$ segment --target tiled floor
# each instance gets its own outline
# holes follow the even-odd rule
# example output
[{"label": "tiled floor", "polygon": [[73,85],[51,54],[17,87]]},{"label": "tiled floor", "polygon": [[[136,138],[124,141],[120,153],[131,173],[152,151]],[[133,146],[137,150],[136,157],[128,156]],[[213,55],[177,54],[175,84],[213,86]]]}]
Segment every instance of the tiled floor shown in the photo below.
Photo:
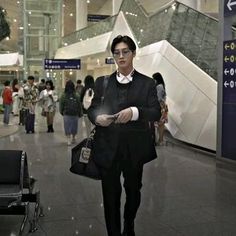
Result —
[{"label": "tiled floor", "polygon": [[[214,156],[192,150],[169,142],[167,146],[158,147],[159,158],[145,166],[142,193],[142,202],[137,216],[136,225],[136,236],[236,236],[236,174],[216,168]],[[71,147],[68,147],[63,133],[62,118],[57,114],[55,127],[56,133],[45,133],[46,127],[43,119],[38,115],[35,134],[25,134],[23,127],[19,127],[19,132],[0,138],[0,149],[22,149],[27,152],[30,171],[33,176],[38,179],[36,187],[41,190],[41,200],[44,206],[45,216],[40,219],[38,231],[33,234],[24,233],[24,235],[47,236],[70,236],[74,235],[89,236],[106,236],[103,213],[103,209],[100,182],[73,175],[69,172]],[[12,236],[17,235],[21,220],[20,216],[0,216],[0,236]],[[79,140],[83,136],[80,131]],[[12,121],[17,123],[17,117]]]}]

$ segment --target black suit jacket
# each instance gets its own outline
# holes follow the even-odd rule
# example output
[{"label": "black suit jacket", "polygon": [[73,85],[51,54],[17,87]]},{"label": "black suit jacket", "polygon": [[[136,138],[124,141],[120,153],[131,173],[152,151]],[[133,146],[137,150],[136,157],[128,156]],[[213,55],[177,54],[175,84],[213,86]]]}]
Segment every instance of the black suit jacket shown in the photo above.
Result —
[{"label": "black suit jacket", "polygon": [[[134,70],[133,79],[128,91],[128,102],[127,107],[133,106],[138,108],[139,113],[139,117],[137,121],[130,121],[125,124],[114,124],[114,123],[107,127],[96,126],[95,140],[93,149],[94,159],[96,164],[104,168],[109,168],[113,161],[121,138],[124,138],[129,150],[129,158],[135,166],[136,165],[143,164],[152,160],[157,157],[149,126],[149,121],[158,121],[161,115],[161,111],[157,96],[156,88],[154,80]],[[109,77],[107,86],[105,92],[103,90],[103,83],[104,77],[99,77],[95,83],[95,91],[91,106],[88,110],[88,117],[94,125],[96,117],[100,114],[114,114],[119,112],[118,101],[118,92],[116,76],[116,72]],[[101,105],[101,98],[104,94],[104,98],[103,105]],[[121,129],[125,132],[120,133]]]}]

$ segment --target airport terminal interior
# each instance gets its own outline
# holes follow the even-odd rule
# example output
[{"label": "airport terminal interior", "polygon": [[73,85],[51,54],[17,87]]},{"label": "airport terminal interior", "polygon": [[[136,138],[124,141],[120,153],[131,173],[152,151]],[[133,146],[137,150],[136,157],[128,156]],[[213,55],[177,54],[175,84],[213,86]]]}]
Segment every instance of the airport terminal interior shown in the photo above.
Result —
[{"label": "airport terminal interior", "polygon": [[[219,0],[213,0],[96,0],[0,0],[0,94],[4,90],[4,81],[17,79],[20,85],[30,76],[34,76],[36,86],[42,79],[53,81],[58,98],[62,95],[67,80],[72,80],[75,84],[79,78],[83,83],[86,75],[92,75],[95,79],[100,76],[110,74],[117,69],[110,51],[111,42],[118,35],[128,35],[134,40],[137,48],[134,66],[136,70],[151,77],[157,71],[163,75],[166,87],[168,110],[168,121],[165,125],[164,143],[155,146],[158,156],[155,160],[145,164],[142,183],[142,198],[135,222],[135,236],[236,236],[236,177],[234,161],[225,163],[217,160],[217,94],[218,69],[219,17]],[[77,135],[74,143],[69,143],[64,132],[63,118],[59,111],[58,101],[54,122],[54,132],[47,132],[46,118],[42,116],[40,104],[36,104],[34,133],[27,133],[24,126],[20,122],[20,111],[10,114],[10,121],[7,126],[3,121],[3,105],[0,97],[0,150],[20,150],[26,153],[30,180],[35,179],[34,190],[41,196],[28,202],[26,210],[29,216],[20,234],[24,212],[19,215],[0,209],[0,236],[30,235],[41,236],[107,236],[101,185],[101,181],[73,174],[69,170],[71,163],[71,150],[87,136],[85,117],[79,118]],[[50,60],[66,61],[75,60],[80,61],[76,68],[60,68],[46,63]],[[40,201],[40,211],[32,231],[32,221],[35,211],[35,202]],[[5,193],[0,179],[0,202]],[[122,211],[125,200],[124,190],[121,201]],[[232,29],[232,40],[236,36],[234,27]]]}]

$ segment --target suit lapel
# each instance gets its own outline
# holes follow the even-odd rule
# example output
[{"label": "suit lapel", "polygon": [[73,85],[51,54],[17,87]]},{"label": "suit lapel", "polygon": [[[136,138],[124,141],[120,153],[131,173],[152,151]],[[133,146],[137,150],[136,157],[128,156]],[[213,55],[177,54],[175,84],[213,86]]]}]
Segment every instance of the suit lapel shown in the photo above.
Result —
[{"label": "suit lapel", "polygon": [[116,109],[118,106],[118,92],[116,82],[116,73],[113,73],[110,77],[108,82],[107,91],[106,89],[105,103],[109,104],[108,106],[112,108],[112,113],[116,113],[117,111],[113,110]]}]

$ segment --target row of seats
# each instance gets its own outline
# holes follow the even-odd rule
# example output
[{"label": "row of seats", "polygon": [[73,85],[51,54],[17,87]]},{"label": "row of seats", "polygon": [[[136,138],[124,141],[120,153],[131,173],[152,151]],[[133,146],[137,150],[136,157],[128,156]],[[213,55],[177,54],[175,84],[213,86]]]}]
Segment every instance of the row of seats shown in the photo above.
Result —
[{"label": "row of seats", "polygon": [[[24,215],[19,231],[19,235],[22,235],[27,221],[29,222],[30,228],[30,232],[33,232],[37,230],[37,225],[39,217],[43,215],[43,208],[40,203],[40,191],[35,191],[34,188],[36,180],[28,175],[29,173],[27,161],[27,156],[25,152],[20,150],[0,150],[0,215]],[[29,214],[31,209],[30,205],[33,205],[33,214]]]}]

